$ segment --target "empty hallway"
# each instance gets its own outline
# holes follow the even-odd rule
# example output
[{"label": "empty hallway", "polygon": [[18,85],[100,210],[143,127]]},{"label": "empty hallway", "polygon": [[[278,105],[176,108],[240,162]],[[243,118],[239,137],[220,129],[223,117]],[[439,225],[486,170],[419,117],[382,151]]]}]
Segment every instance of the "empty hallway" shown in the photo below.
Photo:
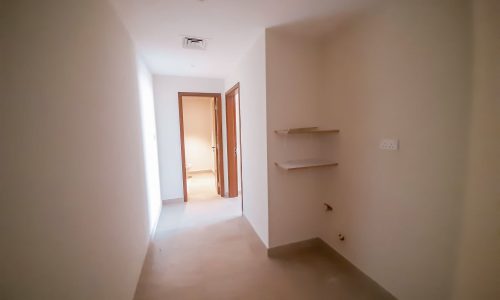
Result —
[{"label": "empty hallway", "polygon": [[363,299],[440,300],[500,300],[500,0],[0,0],[0,300],[218,300],[222,299],[335,300]]}]

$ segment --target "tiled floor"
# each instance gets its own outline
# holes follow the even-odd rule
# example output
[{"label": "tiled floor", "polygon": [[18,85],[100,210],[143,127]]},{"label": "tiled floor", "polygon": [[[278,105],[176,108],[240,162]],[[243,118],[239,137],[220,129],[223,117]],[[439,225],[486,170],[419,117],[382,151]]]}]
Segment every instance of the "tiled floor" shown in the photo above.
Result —
[{"label": "tiled floor", "polygon": [[347,263],[330,252],[320,248],[313,248],[269,258],[265,248],[244,217],[241,217],[240,200],[217,198],[205,201],[192,201],[185,204],[181,203],[164,205],[155,238],[149,250],[135,296],[135,300],[184,299],[222,300],[227,299],[278,299],[282,300],[303,299],[393,299],[390,295]]},{"label": "tiled floor", "polygon": [[187,181],[188,198],[191,200],[202,200],[216,198],[218,197],[217,191],[216,180],[215,174],[211,172],[204,172],[202,173],[195,173],[189,174]]},{"label": "tiled floor", "polygon": [[180,229],[193,228],[197,228],[201,229],[211,224],[215,224],[236,218],[241,217],[241,202],[239,198],[230,198],[213,197],[215,198],[201,200],[197,199],[191,199],[186,203],[176,203],[164,205],[162,211],[156,233],[156,242],[162,233],[168,233],[181,232]]}]

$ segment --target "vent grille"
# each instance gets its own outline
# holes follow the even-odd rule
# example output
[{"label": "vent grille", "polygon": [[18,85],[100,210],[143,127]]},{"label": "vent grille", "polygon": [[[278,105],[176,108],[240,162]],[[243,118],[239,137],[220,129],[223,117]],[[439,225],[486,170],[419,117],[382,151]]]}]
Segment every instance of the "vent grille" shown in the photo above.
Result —
[{"label": "vent grille", "polygon": [[206,46],[207,46],[206,40],[202,38],[190,37],[184,37],[183,40],[183,47],[187,49],[204,50],[206,50]]}]

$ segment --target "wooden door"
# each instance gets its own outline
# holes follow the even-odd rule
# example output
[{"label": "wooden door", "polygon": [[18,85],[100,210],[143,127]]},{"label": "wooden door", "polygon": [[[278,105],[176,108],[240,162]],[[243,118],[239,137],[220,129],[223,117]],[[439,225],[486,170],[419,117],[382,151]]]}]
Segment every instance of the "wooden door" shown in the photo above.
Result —
[{"label": "wooden door", "polygon": [[217,135],[218,137],[217,130],[217,111],[216,100],[215,97],[211,108],[213,113],[212,118],[213,123],[212,126],[213,131],[212,134],[213,134],[212,141],[212,158],[214,162],[213,169],[215,171],[216,181],[214,182],[217,193],[220,194],[219,176],[218,167],[219,162],[218,157],[219,157],[217,149]]},{"label": "wooden door", "polygon": [[224,175],[223,158],[223,154],[222,121],[221,102],[222,100],[220,95],[217,97],[215,97],[215,102],[214,106],[215,112],[215,124],[216,144],[215,153],[217,165],[216,171],[217,187],[217,193],[222,197],[224,197]]},{"label": "wooden door", "polygon": [[226,95],[226,116],[227,138],[227,147],[228,169],[228,175],[229,197],[238,197],[238,172],[237,137],[236,114],[236,105],[235,96],[238,91],[235,89],[229,91]]},{"label": "wooden door", "polygon": [[217,190],[218,194],[224,197],[224,179],[223,152],[222,129],[222,122],[221,103],[222,99],[221,94],[213,93],[201,93],[183,92],[179,92],[178,95],[179,119],[180,131],[181,153],[183,184],[183,189],[184,201],[188,202],[187,183],[187,177],[185,153],[184,130],[183,105],[183,96],[200,97],[214,97],[215,101],[215,106],[216,144],[216,150],[217,170],[216,174],[217,184]]}]

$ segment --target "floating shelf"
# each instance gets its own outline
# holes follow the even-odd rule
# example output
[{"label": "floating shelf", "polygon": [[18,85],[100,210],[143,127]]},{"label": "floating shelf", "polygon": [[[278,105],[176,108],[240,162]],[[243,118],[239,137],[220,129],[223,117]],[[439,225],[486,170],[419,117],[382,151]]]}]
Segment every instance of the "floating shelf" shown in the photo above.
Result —
[{"label": "floating shelf", "polygon": [[317,127],[305,127],[303,128],[294,128],[279,130],[275,130],[276,135],[277,134],[285,135],[296,134],[311,134],[332,133],[339,133],[339,129],[321,129]]},{"label": "floating shelf", "polygon": [[325,167],[336,166],[339,164],[338,163],[327,160],[321,159],[306,159],[302,160],[296,160],[284,162],[275,162],[275,165],[280,168],[284,170],[294,170],[301,169],[314,168]]}]

